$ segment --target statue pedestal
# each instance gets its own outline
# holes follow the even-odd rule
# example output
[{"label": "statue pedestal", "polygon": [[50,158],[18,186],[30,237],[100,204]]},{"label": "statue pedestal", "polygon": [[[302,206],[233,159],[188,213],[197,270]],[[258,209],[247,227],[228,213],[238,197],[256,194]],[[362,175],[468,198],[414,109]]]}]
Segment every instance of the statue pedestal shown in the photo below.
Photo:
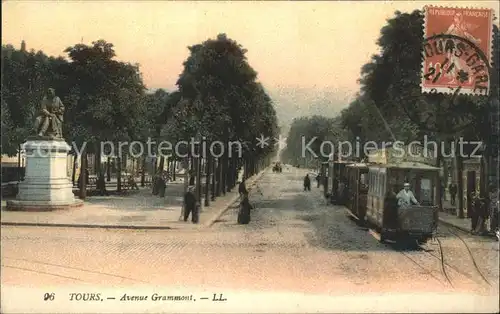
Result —
[{"label": "statue pedestal", "polygon": [[75,197],[72,190],[72,184],[67,175],[67,155],[71,148],[64,140],[29,139],[23,145],[26,155],[26,165],[25,180],[19,183],[17,199],[7,202],[7,210],[30,211],[48,211],[60,209],[65,209],[82,206],[83,202]]}]

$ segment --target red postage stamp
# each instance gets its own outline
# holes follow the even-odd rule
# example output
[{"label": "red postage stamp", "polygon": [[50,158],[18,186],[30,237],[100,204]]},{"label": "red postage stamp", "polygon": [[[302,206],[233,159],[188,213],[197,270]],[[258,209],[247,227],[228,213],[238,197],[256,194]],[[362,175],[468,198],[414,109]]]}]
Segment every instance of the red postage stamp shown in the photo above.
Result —
[{"label": "red postage stamp", "polygon": [[423,93],[454,93],[476,95],[490,95],[490,84],[493,32],[493,11],[489,9],[459,8],[436,7],[428,6],[425,10],[423,57],[421,85]]}]

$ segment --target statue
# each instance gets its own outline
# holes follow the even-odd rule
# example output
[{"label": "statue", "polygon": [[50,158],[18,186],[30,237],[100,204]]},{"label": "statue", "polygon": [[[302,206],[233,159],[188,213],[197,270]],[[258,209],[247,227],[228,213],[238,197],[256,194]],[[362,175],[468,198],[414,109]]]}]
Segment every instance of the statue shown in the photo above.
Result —
[{"label": "statue", "polygon": [[36,133],[39,137],[43,137],[47,136],[51,138],[62,138],[62,127],[63,119],[64,107],[59,97],[55,96],[55,91],[53,88],[49,88],[46,95],[43,99],[41,103],[41,108],[40,113],[36,119],[34,125],[34,129]]}]

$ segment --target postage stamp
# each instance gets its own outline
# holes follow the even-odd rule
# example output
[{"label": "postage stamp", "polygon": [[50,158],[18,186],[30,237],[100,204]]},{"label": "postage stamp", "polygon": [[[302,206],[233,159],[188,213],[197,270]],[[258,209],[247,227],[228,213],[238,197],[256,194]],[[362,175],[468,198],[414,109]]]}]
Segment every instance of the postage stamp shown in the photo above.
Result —
[{"label": "postage stamp", "polygon": [[493,29],[493,13],[491,9],[457,8],[425,6],[423,57],[421,83],[422,93],[452,93],[476,95],[490,95],[490,81],[492,53]]}]

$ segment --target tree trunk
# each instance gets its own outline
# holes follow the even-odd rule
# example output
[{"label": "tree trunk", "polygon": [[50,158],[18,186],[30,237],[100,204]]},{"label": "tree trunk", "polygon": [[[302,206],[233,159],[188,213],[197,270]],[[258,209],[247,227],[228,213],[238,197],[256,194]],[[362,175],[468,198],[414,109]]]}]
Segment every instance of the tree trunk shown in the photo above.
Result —
[{"label": "tree trunk", "polygon": [[221,183],[222,191],[223,195],[226,195],[227,189],[227,155],[225,152],[224,155],[222,157],[222,178]]},{"label": "tree trunk", "polygon": [[111,180],[111,159],[109,156],[107,159],[106,176],[107,174],[107,182],[110,182]]},{"label": "tree trunk", "polygon": [[446,195],[446,189],[449,183],[448,182],[449,175],[448,166],[449,166],[447,161],[443,156],[442,160],[443,170],[443,181],[442,183],[444,187],[443,196],[443,200],[445,201],[447,200]]},{"label": "tree trunk", "polygon": [[206,171],[205,188],[205,201],[204,205],[207,207],[210,206],[209,197],[210,186],[210,182],[211,166],[210,168],[211,162],[211,154],[207,154],[206,163],[205,162],[206,167]]},{"label": "tree trunk", "polygon": [[153,178],[155,176],[157,172],[158,160],[159,157],[156,157],[159,155],[157,154],[158,155],[154,157],[152,164],[152,174]]},{"label": "tree trunk", "polygon": [[121,157],[117,157],[116,159],[117,173],[117,192],[121,192],[122,176],[122,159]]},{"label": "tree trunk", "polygon": [[227,179],[227,192],[231,192],[232,187],[233,175],[233,171],[232,158],[228,158],[228,163],[227,176],[226,181]]},{"label": "tree trunk", "polygon": [[217,166],[214,168],[215,192],[215,196],[218,197],[219,197],[221,193],[220,184],[220,157],[217,157],[217,161],[216,162]]},{"label": "tree trunk", "polygon": [[211,186],[212,184],[211,193],[211,200],[214,201],[215,201],[216,195],[216,180],[215,180],[217,175],[216,160],[215,158],[212,158],[212,168],[213,170],[212,179]]},{"label": "tree trunk", "polygon": [[254,175],[255,173],[255,161],[254,156],[251,156],[250,161],[250,177]]},{"label": "tree trunk", "polygon": [[235,156],[232,157],[233,161],[232,178],[232,187],[235,188],[236,188],[237,181],[238,177],[238,170],[237,172],[238,166],[238,158]]},{"label": "tree trunk", "polygon": [[[184,180],[183,184],[184,186],[184,191],[183,196],[184,196],[188,189],[189,181],[190,160],[190,157],[188,156],[186,157],[185,157],[183,161],[184,175]],[[183,204],[181,207],[181,213],[179,219],[179,221],[183,220],[184,213],[185,207],[184,201],[183,200]]]},{"label": "tree trunk", "polygon": [[[199,203],[201,206],[202,196],[202,175],[201,177],[202,169],[202,162],[201,153],[198,158],[197,156],[197,163],[196,182],[196,191],[197,199]],[[200,213],[201,211],[202,207],[200,206]]]},{"label": "tree trunk", "polygon": [[252,163],[251,156],[247,156],[246,163],[247,163],[246,166],[247,167],[246,174],[246,179],[250,178],[252,175],[251,170],[252,172]]},{"label": "tree trunk", "polygon": [[463,197],[464,197],[463,176],[463,163],[462,156],[459,155],[461,154],[456,154],[457,169],[458,197],[458,206],[459,204],[458,213],[458,217],[460,218],[464,218],[464,201]]},{"label": "tree trunk", "polygon": [[[444,193],[444,191],[442,191],[441,187],[444,183],[443,182],[440,171],[438,173],[437,183],[437,187],[438,207],[439,211],[443,211],[443,203],[442,192]],[[441,145],[441,141],[438,145],[438,149],[436,157],[436,163],[437,168],[441,169],[442,162]]]},{"label": "tree trunk", "polygon": [[146,167],[146,156],[142,156],[141,159],[141,169],[142,167],[141,176],[141,187],[144,187],[145,185]]},{"label": "tree trunk", "polygon": [[[98,157],[96,153],[94,153],[92,159],[94,164],[93,165],[94,172],[93,175],[97,177],[97,173],[98,169],[99,166],[97,161],[98,159]],[[94,149],[94,152],[97,152],[97,149]]]},{"label": "tree trunk", "polygon": [[160,157],[159,168],[159,172],[160,174],[163,173],[164,170],[165,158],[166,157],[162,156]]},{"label": "tree trunk", "polygon": [[173,162],[173,170],[172,177],[173,181],[176,181],[176,177],[177,165],[177,159],[174,159]]},{"label": "tree trunk", "polygon": [[95,163],[96,173],[97,179],[96,184],[96,188],[100,196],[101,195],[102,196],[107,194],[105,183],[105,179],[104,172],[102,168],[101,157],[102,154],[101,149],[101,145],[95,145],[95,151],[96,153],[94,157]]},{"label": "tree trunk", "polygon": [[483,198],[487,197],[488,195],[486,180],[486,168],[487,170],[486,160],[483,153],[480,159],[480,168],[479,175],[480,183],[479,187],[480,197]]},{"label": "tree trunk", "polygon": [[81,159],[80,180],[80,186],[79,197],[81,200],[85,200],[86,196],[86,190],[87,186],[86,181],[87,161],[87,157],[86,146],[84,145],[82,149],[81,155]]}]

